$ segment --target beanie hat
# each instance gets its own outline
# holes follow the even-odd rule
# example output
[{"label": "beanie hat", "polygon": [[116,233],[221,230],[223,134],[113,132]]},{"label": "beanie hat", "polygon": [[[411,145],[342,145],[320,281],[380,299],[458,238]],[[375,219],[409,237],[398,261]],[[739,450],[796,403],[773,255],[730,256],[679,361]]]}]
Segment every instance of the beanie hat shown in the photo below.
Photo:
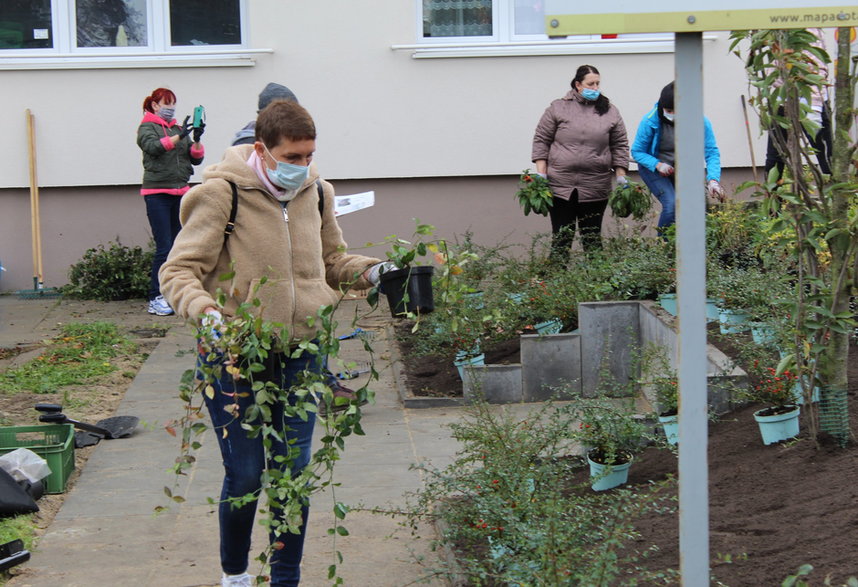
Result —
[{"label": "beanie hat", "polygon": [[671,82],[662,89],[661,94],[659,100],[659,104],[662,109],[666,108],[672,110],[674,109],[674,82]]},{"label": "beanie hat", "polygon": [[258,110],[261,111],[273,101],[278,99],[292,101],[298,104],[298,99],[292,91],[283,85],[271,82],[267,84],[259,95],[258,106]]}]

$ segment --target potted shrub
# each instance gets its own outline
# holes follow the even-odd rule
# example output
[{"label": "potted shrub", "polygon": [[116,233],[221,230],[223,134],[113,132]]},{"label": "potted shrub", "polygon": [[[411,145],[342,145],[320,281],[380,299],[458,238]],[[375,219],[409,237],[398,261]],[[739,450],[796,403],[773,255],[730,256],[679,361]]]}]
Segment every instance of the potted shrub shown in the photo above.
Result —
[{"label": "potted shrub", "polygon": [[764,445],[768,445],[797,436],[799,432],[799,417],[800,407],[796,405],[795,388],[797,380],[797,375],[789,370],[779,371],[774,367],[761,365],[755,360],[754,368],[751,373],[752,379],[751,384],[743,396],[750,401],[767,405],[754,413],[754,417],[758,424]]},{"label": "potted shrub", "polygon": [[640,449],[646,436],[646,426],[627,407],[614,405],[606,401],[585,406],[581,411],[581,421],[575,438],[586,447],[586,454],[590,469],[593,490],[600,491],[613,488],[626,482],[634,454]]},{"label": "potted shrub", "polygon": [[[411,241],[392,235],[387,237],[384,242],[390,246],[386,253],[387,259],[395,266],[395,270],[385,271],[380,276],[380,290],[387,296],[392,316],[399,317],[429,313],[434,309],[432,282],[434,267],[430,265],[421,265],[419,258],[427,255],[430,249],[425,237],[433,235],[435,227],[429,224],[421,224],[419,219],[415,219],[416,229]],[[367,296],[370,303],[374,303],[378,298]]]}]

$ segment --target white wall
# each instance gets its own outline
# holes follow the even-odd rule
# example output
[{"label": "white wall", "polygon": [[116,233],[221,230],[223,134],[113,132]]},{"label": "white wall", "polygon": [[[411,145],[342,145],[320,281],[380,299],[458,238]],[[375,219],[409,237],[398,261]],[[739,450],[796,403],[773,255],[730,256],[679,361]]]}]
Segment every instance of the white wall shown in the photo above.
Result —
[{"label": "white wall", "polygon": [[[393,51],[390,46],[416,42],[414,3],[402,0],[328,0],[324,2],[284,2],[280,0],[252,0],[249,13],[252,48],[272,48],[274,53],[257,55],[255,67],[232,67],[3,71],[4,146],[0,164],[0,188],[28,186],[25,108],[31,108],[36,118],[39,181],[41,186],[134,185],[141,181],[141,156],[134,140],[143,98],[157,86],[169,86],[179,96],[178,119],[198,104],[206,105],[209,125],[203,141],[207,149],[206,163],[217,162],[234,132],[255,115],[257,94],[269,80],[288,85],[315,117],[319,132],[317,162],[325,176],[337,179],[456,176],[514,174],[529,166],[531,134],[541,113],[551,100],[564,94],[577,66],[587,62],[602,70],[603,91],[617,104],[632,135],[640,118],[657,99],[662,86],[673,78],[673,54],[604,55],[441,59],[412,59],[410,51]],[[725,167],[750,165],[750,159],[739,95],[748,92],[740,60],[729,54],[726,32],[705,43],[705,108],[714,125]],[[758,165],[762,160],[763,144],[753,123]]]}]

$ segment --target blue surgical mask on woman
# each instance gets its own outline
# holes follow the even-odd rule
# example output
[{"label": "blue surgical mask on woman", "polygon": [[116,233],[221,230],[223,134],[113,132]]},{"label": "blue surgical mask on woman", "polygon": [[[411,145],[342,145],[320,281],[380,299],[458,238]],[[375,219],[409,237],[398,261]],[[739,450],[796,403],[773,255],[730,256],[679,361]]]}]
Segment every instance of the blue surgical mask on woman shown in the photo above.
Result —
[{"label": "blue surgical mask on woman", "polygon": [[164,121],[168,122],[173,119],[175,112],[175,108],[161,107],[158,112],[158,116],[160,116]]},{"label": "blue surgical mask on woman", "polygon": [[276,169],[272,170],[266,166],[267,175],[270,181],[275,185],[283,189],[293,191],[297,190],[303,185],[307,178],[309,173],[309,166],[303,166],[277,161],[265,145],[265,151],[276,161]]},{"label": "blue surgical mask on woman", "polygon": [[594,101],[598,99],[600,95],[600,91],[587,88],[581,90],[581,94],[583,98],[590,101]]},{"label": "blue surgical mask on woman", "polygon": [[675,114],[671,113],[663,112],[664,117],[667,121],[672,122],[673,122],[675,118]]}]

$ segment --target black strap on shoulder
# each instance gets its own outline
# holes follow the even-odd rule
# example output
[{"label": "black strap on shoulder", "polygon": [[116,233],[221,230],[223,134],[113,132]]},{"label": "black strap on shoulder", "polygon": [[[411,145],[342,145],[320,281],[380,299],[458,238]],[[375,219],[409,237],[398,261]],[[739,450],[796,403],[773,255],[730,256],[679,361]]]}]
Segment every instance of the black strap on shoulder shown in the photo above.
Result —
[{"label": "black strap on shoulder", "polygon": [[320,217],[324,217],[324,209],[325,205],[324,196],[324,192],[323,187],[320,180],[317,179],[316,182],[318,197],[318,206]]},{"label": "black strap on shoulder", "polygon": [[224,245],[226,243],[233,232],[235,228],[235,222],[237,214],[238,202],[237,186],[233,182],[229,181],[232,193],[232,199],[231,210],[229,219],[224,228]]}]

